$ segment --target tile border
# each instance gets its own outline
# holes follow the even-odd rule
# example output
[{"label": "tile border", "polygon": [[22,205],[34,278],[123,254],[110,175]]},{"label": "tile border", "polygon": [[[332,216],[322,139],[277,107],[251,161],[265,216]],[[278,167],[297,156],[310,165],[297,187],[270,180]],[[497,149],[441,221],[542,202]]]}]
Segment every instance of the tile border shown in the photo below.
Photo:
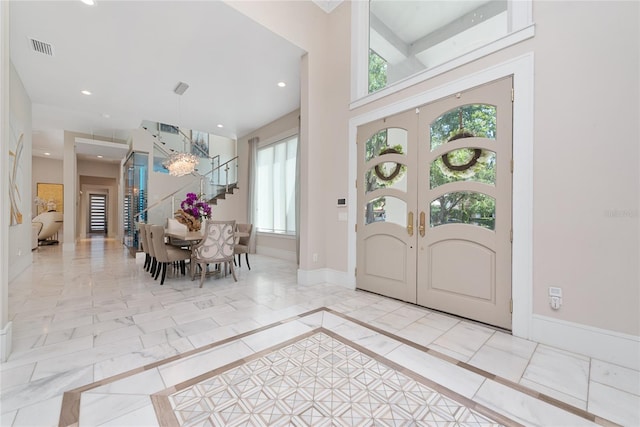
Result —
[{"label": "tile border", "polygon": [[[502,377],[496,375],[414,342],[326,307],[321,307],[248,331],[235,335],[141,367],[137,368],[64,392],[58,427],[77,427],[79,423],[80,399],[81,393],[128,377],[220,346],[272,328],[287,323],[300,319],[319,312],[326,312],[385,336],[430,355],[491,380],[577,416],[602,426],[611,427],[620,425],[611,421],[571,405]],[[370,351],[358,345],[347,340],[347,344],[370,356]],[[404,373],[413,372],[404,367],[399,367],[398,371]],[[239,365],[249,358],[244,358],[231,363]],[[307,333],[286,341],[297,341]],[[400,366],[390,361],[384,361],[393,367]],[[250,357],[264,353],[267,349],[251,355]],[[333,337],[336,334],[329,330],[327,334]],[[445,387],[425,379],[441,388]],[[340,336],[339,340],[344,343],[345,338]],[[459,396],[466,401],[467,397]],[[471,401],[473,405],[479,405],[475,402]],[[475,410],[475,406],[467,406]],[[211,374],[208,372],[199,376]],[[458,394],[446,388],[449,392]],[[461,401],[455,396],[454,400]],[[376,359],[383,356],[376,355]],[[325,328],[319,327],[326,332]],[[441,390],[434,388],[437,392]]]}]

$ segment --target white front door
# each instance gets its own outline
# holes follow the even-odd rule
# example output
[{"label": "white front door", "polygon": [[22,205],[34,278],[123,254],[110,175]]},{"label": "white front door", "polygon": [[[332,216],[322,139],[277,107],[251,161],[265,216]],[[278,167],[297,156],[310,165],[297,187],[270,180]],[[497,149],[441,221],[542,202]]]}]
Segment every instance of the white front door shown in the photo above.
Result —
[{"label": "white front door", "polygon": [[357,288],[367,290],[509,329],[511,325],[511,261],[512,123],[511,78],[505,78],[382,120],[358,127],[358,155]]}]

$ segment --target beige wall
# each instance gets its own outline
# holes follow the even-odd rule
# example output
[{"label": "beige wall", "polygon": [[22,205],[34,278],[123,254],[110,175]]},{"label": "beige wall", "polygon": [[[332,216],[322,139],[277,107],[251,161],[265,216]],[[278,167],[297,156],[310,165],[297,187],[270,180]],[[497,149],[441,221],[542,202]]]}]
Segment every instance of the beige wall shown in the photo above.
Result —
[{"label": "beige wall", "polygon": [[[640,301],[638,208],[640,191],[638,166],[639,80],[639,2],[538,2],[534,10],[538,24],[534,48],[536,53],[534,183],[534,311],[548,316],[635,335],[640,334]],[[551,311],[547,299],[547,286],[562,286],[564,305],[558,313]],[[567,22],[571,22],[571,31],[566,30]]]},{"label": "beige wall", "polygon": [[[347,180],[348,119],[395,103],[529,52],[535,53],[534,116],[529,118],[534,123],[533,242],[528,242],[533,250],[533,313],[551,318],[636,336],[640,334],[639,226],[638,123],[639,111],[638,66],[638,2],[553,2],[535,1],[534,6],[536,37],[356,109],[349,111],[350,3],[344,3],[329,15],[318,16],[312,4],[277,2],[232,2],[231,5],[309,52],[303,63],[301,112],[302,116],[302,214],[301,269],[327,268],[338,271],[346,271],[347,243],[345,223],[338,220],[334,199],[346,196],[351,183]],[[548,306],[547,293],[549,286],[561,286],[564,294],[562,310],[553,311]],[[319,263],[311,263],[310,256],[316,251],[320,252]]]}]

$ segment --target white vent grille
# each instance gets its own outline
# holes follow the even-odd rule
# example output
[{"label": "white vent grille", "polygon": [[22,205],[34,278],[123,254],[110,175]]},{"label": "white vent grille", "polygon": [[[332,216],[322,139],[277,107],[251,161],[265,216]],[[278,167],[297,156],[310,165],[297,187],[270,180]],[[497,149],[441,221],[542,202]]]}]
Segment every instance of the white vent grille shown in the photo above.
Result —
[{"label": "white vent grille", "polygon": [[30,44],[32,49],[36,52],[44,54],[49,56],[53,56],[53,49],[51,44],[31,38],[30,39]]}]

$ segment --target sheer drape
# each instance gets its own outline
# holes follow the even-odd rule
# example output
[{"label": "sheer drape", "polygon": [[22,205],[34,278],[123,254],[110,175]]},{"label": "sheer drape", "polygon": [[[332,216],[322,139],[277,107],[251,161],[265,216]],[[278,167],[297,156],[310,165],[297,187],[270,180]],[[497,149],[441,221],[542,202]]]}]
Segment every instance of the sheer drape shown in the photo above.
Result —
[{"label": "sheer drape", "polygon": [[296,155],[295,182],[295,219],[296,241],[296,257],[297,265],[300,265],[300,157],[301,149],[300,126],[300,116],[298,116],[298,143]]},{"label": "sheer drape", "polygon": [[[249,138],[248,144],[249,146],[248,173],[248,189],[247,212],[247,220],[249,224],[255,224],[256,220],[255,203],[256,170],[257,160],[257,150],[259,141],[259,137]],[[252,235],[249,241],[249,253],[256,253],[256,239],[255,237],[256,229],[255,225],[252,229]]]}]

